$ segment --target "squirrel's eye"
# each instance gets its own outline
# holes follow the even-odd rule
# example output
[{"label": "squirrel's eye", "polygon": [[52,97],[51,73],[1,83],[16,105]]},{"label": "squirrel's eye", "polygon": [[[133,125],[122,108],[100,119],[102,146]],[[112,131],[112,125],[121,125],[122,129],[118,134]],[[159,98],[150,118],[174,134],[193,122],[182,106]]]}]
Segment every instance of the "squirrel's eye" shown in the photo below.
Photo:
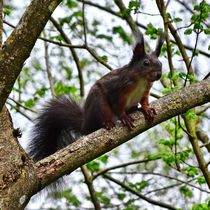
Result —
[{"label": "squirrel's eye", "polygon": [[150,63],[148,59],[145,59],[143,62],[144,66],[149,66]]}]

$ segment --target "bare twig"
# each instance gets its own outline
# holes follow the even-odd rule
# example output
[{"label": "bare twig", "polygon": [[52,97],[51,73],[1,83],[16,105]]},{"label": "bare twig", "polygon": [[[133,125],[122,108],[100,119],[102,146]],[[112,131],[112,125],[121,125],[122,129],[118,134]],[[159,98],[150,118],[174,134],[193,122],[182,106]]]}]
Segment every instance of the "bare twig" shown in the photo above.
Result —
[{"label": "bare twig", "polygon": [[[27,120],[32,121],[31,117],[30,117],[18,107],[17,106],[13,108],[15,109],[15,110],[27,119]],[[12,107],[13,106],[12,103],[11,104],[8,100],[6,103],[10,106]]]},{"label": "bare twig", "polygon": [[8,97],[8,99],[15,103],[17,106],[22,108],[26,110],[34,113],[37,114],[37,112],[23,105],[17,101],[10,97]]},{"label": "bare twig", "polygon": [[81,169],[85,179],[85,183],[87,184],[88,188],[91,198],[93,204],[95,208],[95,210],[101,210],[100,202],[99,201],[96,194],[93,184],[93,180],[91,175],[86,167],[87,166],[82,166]]},{"label": "bare twig", "polygon": [[[48,43],[46,42],[44,42],[45,56],[45,60],[47,75],[50,87],[52,97],[56,96],[55,95],[53,85],[53,81],[52,77],[50,64],[48,50]],[[46,37],[46,35],[45,30],[43,31],[44,37]]]},{"label": "bare twig", "polygon": [[203,80],[207,79],[210,75],[210,71],[203,79]]},{"label": "bare twig", "polygon": [[134,190],[134,189],[120,181],[114,178],[107,174],[104,174],[104,177],[109,180],[120,186],[133,194],[146,201],[151,204],[159,206],[163,208],[174,210],[179,209],[175,207],[170,205],[171,204],[164,203],[160,201],[157,201],[145,196],[142,194]]},{"label": "bare twig", "polygon": [[140,164],[145,163],[147,163],[151,161],[158,160],[161,158],[159,157],[155,158],[157,159],[152,158],[154,159],[146,159],[135,161],[129,162],[122,164],[110,167],[102,170],[98,172],[98,173],[93,176],[93,179],[97,178],[97,177],[106,173],[109,171],[117,169],[126,167],[132,165]]}]

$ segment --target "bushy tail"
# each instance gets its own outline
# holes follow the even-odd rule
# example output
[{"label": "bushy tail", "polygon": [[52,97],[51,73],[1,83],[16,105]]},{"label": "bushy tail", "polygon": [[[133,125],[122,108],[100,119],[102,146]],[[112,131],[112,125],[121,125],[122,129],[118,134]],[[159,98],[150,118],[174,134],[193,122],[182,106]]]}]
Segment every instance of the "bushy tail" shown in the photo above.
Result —
[{"label": "bushy tail", "polygon": [[64,96],[51,100],[43,109],[40,115],[36,120],[34,127],[32,131],[32,138],[28,150],[30,155],[34,161],[40,160],[54,153],[58,150],[62,148],[75,141],[75,135],[81,134],[81,128],[84,117],[84,112],[82,108],[74,101],[70,98]]}]

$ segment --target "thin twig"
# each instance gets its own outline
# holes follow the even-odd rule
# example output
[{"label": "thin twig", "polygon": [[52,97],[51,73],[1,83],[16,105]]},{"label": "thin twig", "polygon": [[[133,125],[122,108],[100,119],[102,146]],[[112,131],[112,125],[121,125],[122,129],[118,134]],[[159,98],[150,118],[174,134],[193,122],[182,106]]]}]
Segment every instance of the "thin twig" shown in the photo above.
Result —
[{"label": "thin twig", "polygon": [[176,210],[179,209],[175,207],[170,205],[171,204],[164,203],[160,201],[157,201],[145,196],[142,194],[134,190],[134,189],[120,181],[114,178],[107,174],[104,174],[104,177],[109,180],[120,186],[126,190],[130,192],[135,195],[151,204],[159,206],[163,208],[169,209],[172,210]]},{"label": "thin twig", "polygon": [[[53,85],[54,87],[53,82],[50,66],[49,56],[48,51],[48,42],[44,42],[45,58],[45,60],[47,75],[49,83],[52,97],[56,97],[55,96]],[[46,38],[46,34],[44,29],[43,33],[45,38]]]},{"label": "thin twig", "polygon": [[[31,117],[30,117],[18,107],[16,107],[18,106],[14,107],[15,110],[27,119],[27,120],[32,121]],[[12,102],[11,104],[8,100],[6,103],[10,106],[13,107]]]},{"label": "thin twig", "polygon": [[122,164],[114,166],[104,169],[100,171],[92,177],[94,178],[92,179],[95,179],[99,176],[104,174],[111,170],[113,170],[126,167],[129,166],[138,164],[147,163],[151,161],[158,160],[161,158],[159,157],[155,158],[157,159],[146,159],[135,161],[129,162]]},{"label": "thin twig", "polygon": [[17,101],[10,97],[8,97],[8,99],[15,103],[17,106],[22,108],[26,110],[34,113],[37,114],[37,112],[23,105]]},{"label": "thin twig", "polygon": [[84,38],[85,46],[89,45],[87,43],[87,32],[86,31],[87,29],[85,15],[85,4],[83,1],[82,8],[82,12],[83,26]]}]

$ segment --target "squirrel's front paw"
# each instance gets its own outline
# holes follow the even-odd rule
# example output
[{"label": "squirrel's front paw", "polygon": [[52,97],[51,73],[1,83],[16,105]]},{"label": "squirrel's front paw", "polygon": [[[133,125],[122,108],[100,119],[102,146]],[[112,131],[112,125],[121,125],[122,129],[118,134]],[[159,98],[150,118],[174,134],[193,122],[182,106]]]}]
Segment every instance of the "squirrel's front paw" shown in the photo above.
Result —
[{"label": "squirrel's front paw", "polygon": [[146,120],[150,123],[152,123],[154,119],[154,115],[156,115],[157,114],[155,109],[153,108],[147,108],[149,109],[144,110],[146,109],[142,109],[142,111],[144,115]]},{"label": "squirrel's front paw", "polygon": [[133,121],[134,121],[130,116],[126,114],[122,114],[120,117],[120,120],[124,126],[128,127],[129,130],[132,130],[134,128]]},{"label": "squirrel's front paw", "polygon": [[115,123],[111,120],[103,122],[103,127],[107,129],[107,130],[111,130],[114,126],[115,128]]}]

